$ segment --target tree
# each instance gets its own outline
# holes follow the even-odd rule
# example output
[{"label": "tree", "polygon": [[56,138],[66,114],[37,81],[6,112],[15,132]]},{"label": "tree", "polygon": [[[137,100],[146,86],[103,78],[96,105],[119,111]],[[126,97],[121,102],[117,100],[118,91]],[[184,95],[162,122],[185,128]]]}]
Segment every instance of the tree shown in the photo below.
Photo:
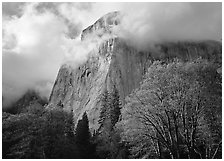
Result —
[{"label": "tree", "polygon": [[23,113],[15,115],[10,115],[6,118],[3,119],[2,133],[3,135],[2,142],[3,140],[3,158],[44,158],[43,153],[43,148],[44,144],[42,134],[42,129],[40,128],[44,123],[44,119],[38,115],[36,115],[28,113]]},{"label": "tree", "polygon": [[100,114],[98,122],[100,124],[100,128],[104,123],[104,122],[108,115],[107,110],[108,112],[109,104],[109,94],[107,90],[107,88],[102,95],[101,98],[102,105],[101,103],[101,105]]},{"label": "tree", "polygon": [[94,156],[95,150],[94,144],[92,144],[91,139],[91,134],[89,130],[89,123],[86,111],[83,115],[81,120],[79,120],[76,128],[75,135],[76,145],[78,146],[79,156],[78,158],[87,159],[92,159],[96,156]]},{"label": "tree", "polygon": [[[177,61],[167,64],[162,64],[159,62],[155,62],[149,69],[139,89],[135,90],[127,99],[127,103],[122,112],[122,120],[118,126],[123,129],[122,136],[122,140],[129,142],[131,146],[130,150],[133,158],[211,158],[215,156],[220,146],[221,142],[220,135],[221,131],[220,124],[221,121],[219,113],[221,110],[220,78],[216,71],[214,65],[204,60],[199,59],[193,62],[189,62],[185,63]],[[212,123],[220,127],[215,132],[208,123],[212,118],[209,114],[217,119]],[[209,156],[206,154],[208,149],[212,149]],[[209,113],[205,111],[210,111]]]},{"label": "tree", "polygon": [[121,109],[121,104],[120,99],[119,92],[116,87],[115,85],[111,93],[109,93],[106,89],[101,98],[102,105],[98,122],[102,128],[103,125],[105,129],[106,127],[110,132],[112,129],[118,121],[121,113],[120,111]]},{"label": "tree", "polygon": [[74,127],[72,114],[66,112],[61,109],[50,109],[45,113],[44,117],[46,121],[43,127],[42,127],[44,135],[45,141],[45,149],[44,147],[46,158],[64,158],[62,159],[71,158],[77,158],[78,154],[76,153],[77,149],[77,147],[75,141],[75,137],[73,127]]},{"label": "tree", "polygon": [[116,123],[118,122],[121,112],[120,113],[121,106],[119,93],[116,87],[114,85],[114,87],[111,93],[110,93],[106,90],[102,96],[102,106],[99,119],[100,127],[99,132],[97,137],[97,148],[98,156],[101,158],[115,158],[118,156],[119,152],[123,147],[120,145],[119,140],[120,139],[119,135],[115,129],[114,128]]},{"label": "tree", "polygon": [[121,105],[119,93],[116,87],[114,85],[113,92],[111,94],[111,98],[109,103],[110,113],[110,117],[112,126],[113,128],[118,121],[121,113]]},{"label": "tree", "polygon": [[79,144],[88,144],[90,140],[91,135],[89,129],[89,123],[86,111],[83,115],[81,120],[79,120],[77,125],[75,133],[76,141]]},{"label": "tree", "polygon": [[67,113],[60,109],[46,110],[37,106],[32,106],[32,108],[28,108],[29,110],[25,113],[21,113],[16,115],[12,115],[4,113],[3,126],[3,158],[25,158],[36,159],[40,158],[44,159],[49,158],[77,158],[77,151],[75,143],[74,135],[72,114]]}]

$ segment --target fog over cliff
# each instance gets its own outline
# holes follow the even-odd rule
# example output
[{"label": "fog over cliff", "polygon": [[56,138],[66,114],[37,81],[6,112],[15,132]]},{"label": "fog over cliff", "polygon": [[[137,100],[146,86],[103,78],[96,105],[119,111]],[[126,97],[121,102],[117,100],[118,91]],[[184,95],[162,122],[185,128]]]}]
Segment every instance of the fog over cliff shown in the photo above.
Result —
[{"label": "fog over cliff", "polygon": [[221,3],[3,3],[3,23],[2,72],[2,90],[4,107],[20,97],[29,89],[34,89],[40,92],[43,97],[49,97],[49,95],[60,67],[64,62],[72,62],[73,66],[76,67],[87,60],[89,52],[102,42],[101,41],[108,38],[108,34],[100,38],[94,36],[91,40],[81,41],[80,37],[82,30],[92,24],[99,18],[105,14],[112,11],[121,11],[121,23],[113,29],[114,34],[124,39],[132,45],[140,49],[146,49],[152,44],[166,41],[205,40],[214,40],[221,41],[222,29],[222,10]]}]

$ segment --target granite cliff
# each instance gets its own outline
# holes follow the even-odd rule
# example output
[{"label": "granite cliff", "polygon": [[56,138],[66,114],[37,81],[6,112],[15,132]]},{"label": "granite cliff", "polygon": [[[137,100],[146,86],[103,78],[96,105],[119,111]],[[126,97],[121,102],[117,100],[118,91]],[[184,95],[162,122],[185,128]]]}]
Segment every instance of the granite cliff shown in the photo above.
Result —
[{"label": "granite cliff", "polygon": [[[66,64],[62,65],[59,71],[49,99],[49,108],[62,108],[67,111],[72,111],[74,115],[74,120],[76,123],[86,110],[87,111],[91,132],[99,127],[98,122],[99,114],[101,106],[100,97],[106,88],[110,92],[115,85],[118,90],[121,98],[122,105],[125,103],[125,97],[138,87],[147,69],[154,60],[159,59],[164,61],[168,61],[176,57],[185,61],[194,59],[198,57],[202,57],[214,62],[219,68],[221,65],[221,50],[222,48],[221,43],[213,41],[187,42],[174,42],[157,44],[154,48],[147,51],[140,51],[129,45],[123,39],[113,35],[109,39],[105,40],[89,56],[88,60],[77,68],[74,68],[70,65]],[[114,25],[118,25],[120,21],[119,16],[119,12],[112,12],[101,18],[92,25],[83,31],[81,38],[83,42],[91,34],[97,33],[99,37],[106,33],[112,34],[111,30]]]}]

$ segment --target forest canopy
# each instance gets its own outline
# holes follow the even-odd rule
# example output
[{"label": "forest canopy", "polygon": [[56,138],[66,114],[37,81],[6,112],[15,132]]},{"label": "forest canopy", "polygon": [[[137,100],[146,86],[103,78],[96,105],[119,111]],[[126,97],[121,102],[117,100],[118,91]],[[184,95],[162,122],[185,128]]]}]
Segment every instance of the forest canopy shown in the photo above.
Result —
[{"label": "forest canopy", "polygon": [[221,75],[216,72],[216,67],[211,63],[205,60],[198,59],[192,62],[187,62],[175,61],[171,63],[163,63],[159,61],[153,63],[153,65],[149,68],[144,80],[139,88],[134,91],[130,96],[126,98],[127,103],[122,110],[122,120],[119,124],[118,127],[124,131],[121,134],[122,140],[129,143],[131,156],[133,158],[217,158],[221,158],[221,147],[222,135],[221,128],[222,124],[221,119],[222,104],[221,97],[222,93],[221,89]]}]

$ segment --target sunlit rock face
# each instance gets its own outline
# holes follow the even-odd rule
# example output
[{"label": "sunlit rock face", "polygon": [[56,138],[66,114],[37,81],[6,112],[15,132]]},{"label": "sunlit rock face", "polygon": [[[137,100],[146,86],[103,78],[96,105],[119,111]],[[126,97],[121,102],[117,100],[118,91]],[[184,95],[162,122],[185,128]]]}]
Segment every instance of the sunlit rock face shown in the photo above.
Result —
[{"label": "sunlit rock face", "polygon": [[106,88],[110,92],[115,85],[118,90],[120,94],[121,100],[124,104],[124,98],[134,89],[138,87],[141,80],[144,74],[151,63],[151,57],[149,53],[139,53],[133,48],[126,45],[123,41],[118,38],[113,38],[108,40],[101,44],[96,54],[92,54],[95,56],[90,56],[87,62],[75,69],[68,65],[63,65],[60,69],[51,94],[50,98],[50,102],[49,106],[54,107],[63,108],[68,111],[72,110],[74,114],[74,119],[76,120],[82,116],[85,111],[88,113],[89,121],[91,129],[98,129],[98,123],[97,123],[101,106],[100,103],[100,96]]},{"label": "sunlit rock face", "polygon": [[[60,67],[49,101],[48,108],[62,108],[67,111],[72,111],[74,115],[74,120],[77,124],[78,119],[82,117],[83,113],[86,111],[88,115],[90,128],[91,131],[98,129],[98,120],[101,106],[100,97],[106,88],[110,92],[114,86],[118,89],[122,104],[125,104],[125,97],[138,87],[143,79],[143,77],[147,70],[154,60],[158,60],[168,61],[177,57],[185,61],[189,60],[193,60],[198,57],[202,57],[215,62],[220,66],[221,64],[221,43],[212,41],[200,42],[190,42],[168,43],[158,44],[154,46],[154,48],[147,51],[140,51],[130,46],[122,39],[118,37],[111,37],[111,38],[102,42],[89,56],[88,60],[77,68],[74,68],[70,65],[66,64]],[[86,39],[88,35],[99,29],[103,29],[107,34],[112,25],[117,25],[118,20],[116,19],[120,12],[113,12],[100,19],[93,25],[84,30],[82,36],[82,40]]]}]

